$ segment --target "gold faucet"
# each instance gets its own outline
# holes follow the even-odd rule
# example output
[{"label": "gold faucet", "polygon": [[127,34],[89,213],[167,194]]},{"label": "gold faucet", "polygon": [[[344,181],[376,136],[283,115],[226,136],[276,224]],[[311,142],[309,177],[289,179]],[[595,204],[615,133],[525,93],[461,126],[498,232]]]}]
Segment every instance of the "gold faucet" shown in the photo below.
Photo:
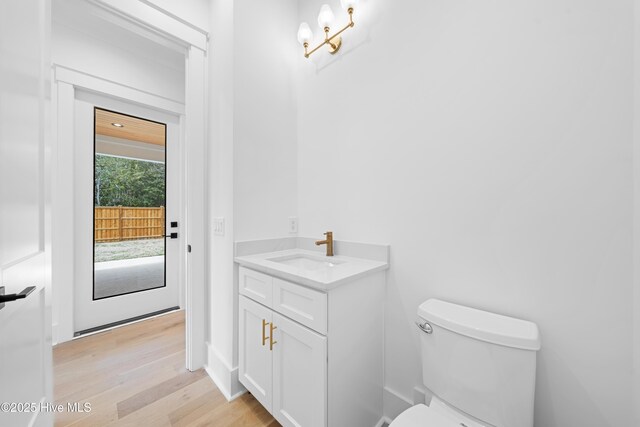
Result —
[{"label": "gold faucet", "polygon": [[327,245],[326,250],[326,256],[334,256],[333,245],[333,235],[332,231],[328,231],[323,234],[326,236],[326,239],[324,240],[315,241],[315,245],[317,246],[325,244]]}]

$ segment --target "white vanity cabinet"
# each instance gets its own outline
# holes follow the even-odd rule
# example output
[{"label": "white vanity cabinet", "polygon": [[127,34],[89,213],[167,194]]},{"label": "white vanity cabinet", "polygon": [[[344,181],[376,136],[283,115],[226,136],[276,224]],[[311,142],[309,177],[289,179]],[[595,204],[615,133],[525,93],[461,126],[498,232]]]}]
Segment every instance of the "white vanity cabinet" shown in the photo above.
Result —
[{"label": "white vanity cabinet", "polygon": [[326,426],[326,394],[327,338],[292,321],[243,296],[240,296],[240,331],[239,372],[240,380],[264,407],[284,426],[299,426],[322,427]]},{"label": "white vanity cabinet", "polygon": [[384,272],[378,272],[355,280],[325,292],[240,266],[239,273],[239,380],[283,426],[310,427],[375,427],[382,419],[383,344],[383,306]]}]

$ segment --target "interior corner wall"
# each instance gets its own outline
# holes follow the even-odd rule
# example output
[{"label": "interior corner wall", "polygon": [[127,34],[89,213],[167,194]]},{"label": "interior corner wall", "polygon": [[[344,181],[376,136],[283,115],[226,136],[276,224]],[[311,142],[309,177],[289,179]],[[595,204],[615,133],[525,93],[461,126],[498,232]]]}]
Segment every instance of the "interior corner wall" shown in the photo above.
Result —
[{"label": "interior corner wall", "polygon": [[235,319],[234,304],[235,297],[234,286],[234,268],[233,255],[234,251],[233,190],[233,136],[233,106],[234,102],[233,67],[234,32],[233,19],[234,1],[224,0],[211,1],[210,22],[211,27],[209,57],[209,94],[208,109],[209,113],[208,132],[209,138],[208,157],[209,224],[211,228],[212,218],[225,218],[225,235],[215,235],[210,229],[209,236],[209,316],[208,320],[210,353],[208,367],[217,378],[220,386],[230,388],[229,376],[234,366]]},{"label": "interior corner wall", "polygon": [[[543,347],[538,356],[535,422],[538,427],[631,425],[633,315],[632,254],[633,180],[632,176],[633,8],[631,1],[548,0],[529,2],[459,0],[444,2],[362,0],[355,16],[356,27],[344,34],[342,51],[334,57],[321,50],[308,61],[298,55],[298,206],[301,235],[316,236],[330,228],[340,240],[390,243],[392,265],[388,273],[385,342],[385,385],[411,401],[414,387],[422,384],[419,336],[413,323],[419,303],[431,297],[534,321],[540,326]],[[299,21],[314,22],[323,0],[300,0]],[[339,20],[347,20],[337,0],[328,0]]]},{"label": "interior corner wall", "polygon": [[[215,0],[211,2],[209,77],[210,94],[209,99],[209,159],[210,223],[215,218],[225,218],[225,235],[210,235],[210,363],[210,367],[228,395],[233,395],[233,378],[237,368],[237,286],[233,258],[235,241],[284,236],[288,231],[288,216],[297,216],[297,153],[293,58],[297,13],[297,1],[259,2],[247,0]],[[226,381],[223,376],[231,377],[231,385]],[[259,27],[260,37],[253,36]]]}]

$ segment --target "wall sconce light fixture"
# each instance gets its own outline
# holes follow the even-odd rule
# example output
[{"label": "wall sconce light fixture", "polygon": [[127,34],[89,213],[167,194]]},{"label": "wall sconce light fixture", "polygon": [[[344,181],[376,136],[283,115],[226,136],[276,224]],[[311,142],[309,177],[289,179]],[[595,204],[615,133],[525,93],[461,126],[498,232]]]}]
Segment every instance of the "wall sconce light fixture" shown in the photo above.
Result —
[{"label": "wall sconce light fixture", "polygon": [[329,5],[325,4],[321,7],[318,19],[318,23],[320,27],[324,32],[325,36],[324,41],[316,47],[309,51],[309,44],[313,38],[313,34],[309,25],[305,22],[301,23],[298,32],[298,40],[303,46],[305,51],[303,55],[307,58],[323,46],[328,45],[330,54],[334,54],[340,49],[342,42],[341,34],[349,28],[354,27],[353,17],[354,9],[359,0],[341,0],[341,5],[349,13],[349,23],[333,35],[329,34],[331,25],[335,18],[333,13]]}]

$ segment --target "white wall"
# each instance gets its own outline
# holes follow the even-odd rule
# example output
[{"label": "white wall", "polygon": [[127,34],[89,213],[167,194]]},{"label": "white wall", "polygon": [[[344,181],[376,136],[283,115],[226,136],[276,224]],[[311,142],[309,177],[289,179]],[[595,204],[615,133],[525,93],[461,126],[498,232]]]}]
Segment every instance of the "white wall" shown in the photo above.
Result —
[{"label": "white wall", "polygon": [[225,236],[210,235],[209,368],[219,385],[230,396],[239,390],[232,377],[237,369],[237,291],[235,287],[233,256],[233,241],[283,236],[288,232],[288,217],[297,215],[297,167],[296,120],[294,87],[295,37],[291,38],[291,28],[295,27],[297,19],[297,1],[259,2],[247,0],[223,1],[214,0],[211,5],[211,54],[209,58],[209,201],[210,218],[225,217]]},{"label": "white wall", "polygon": [[234,78],[234,226],[235,240],[241,240],[280,237],[288,233],[288,216],[295,216],[297,210],[296,125],[295,96],[293,89],[295,54],[297,46],[295,35],[297,20],[297,6],[295,0],[283,0],[275,2],[258,2],[247,0],[235,0]]},{"label": "white wall", "polygon": [[[362,0],[362,14],[356,14],[356,27],[345,34],[343,50],[333,58],[323,51],[307,61],[298,53],[298,203],[301,236],[317,236],[331,228],[337,239],[389,243],[392,249],[386,309],[386,385],[410,400],[413,387],[422,383],[418,334],[413,322],[418,304],[434,297],[535,321],[541,329],[543,347],[539,355],[536,402],[536,426],[543,427],[631,425],[632,313],[632,2],[624,1],[545,0],[537,2],[479,2],[458,0],[443,2]],[[320,4],[328,0],[299,1],[299,18],[314,25]],[[346,20],[337,0],[329,0],[339,19]]]},{"label": "white wall", "polygon": [[181,103],[185,102],[185,65],[184,54],[160,45],[141,36],[110,23],[92,14],[92,9],[77,0],[54,0],[53,7],[52,53],[54,63],[133,88],[164,97]]}]

